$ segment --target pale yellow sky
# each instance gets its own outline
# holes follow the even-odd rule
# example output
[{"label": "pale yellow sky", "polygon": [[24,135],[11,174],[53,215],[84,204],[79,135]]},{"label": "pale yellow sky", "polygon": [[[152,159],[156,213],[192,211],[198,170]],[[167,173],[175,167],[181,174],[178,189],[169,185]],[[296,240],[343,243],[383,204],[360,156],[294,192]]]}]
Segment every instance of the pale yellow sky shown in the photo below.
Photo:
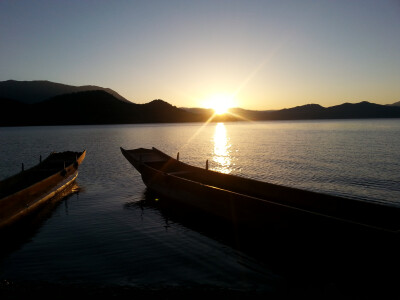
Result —
[{"label": "pale yellow sky", "polygon": [[1,69],[0,80],[45,80],[74,85],[97,85],[111,88],[134,103],[146,103],[155,99],[162,99],[178,107],[201,107],[218,95],[233,95],[237,106],[249,109],[278,109],[311,103],[329,106],[350,102],[368,101],[385,105],[400,101],[400,6],[398,1],[380,1],[370,0],[350,1],[344,0],[298,1],[293,0],[247,1],[231,0],[177,1],[44,1],[0,1],[0,61]]}]

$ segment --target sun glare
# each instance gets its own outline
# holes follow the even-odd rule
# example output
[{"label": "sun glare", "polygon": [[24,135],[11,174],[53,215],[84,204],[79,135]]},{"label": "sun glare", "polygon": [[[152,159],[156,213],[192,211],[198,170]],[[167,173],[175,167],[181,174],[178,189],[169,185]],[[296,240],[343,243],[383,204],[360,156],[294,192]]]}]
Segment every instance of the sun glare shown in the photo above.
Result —
[{"label": "sun glare", "polygon": [[220,95],[214,95],[209,98],[205,103],[205,107],[213,109],[215,113],[219,115],[227,113],[230,108],[234,107],[235,104],[233,96],[229,95],[224,95],[218,94]]}]

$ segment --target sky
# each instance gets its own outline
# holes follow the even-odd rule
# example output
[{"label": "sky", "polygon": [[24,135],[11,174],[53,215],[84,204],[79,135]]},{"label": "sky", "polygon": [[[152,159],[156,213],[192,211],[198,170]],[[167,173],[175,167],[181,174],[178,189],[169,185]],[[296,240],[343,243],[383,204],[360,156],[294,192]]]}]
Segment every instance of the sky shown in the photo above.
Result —
[{"label": "sky", "polygon": [[381,104],[389,104],[400,101],[400,0],[246,0],[193,0],[132,1],[52,0],[44,1],[0,0],[0,80],[46,80],[72,85],[95,85],[111,88],[134,103],[146,103],[156,99],[162,99],[178,107],[204,107],[224,97],[233,99],[232,105],[254,110],[279,109],[314,103],[327,107],[347,102],[354,103],[365,101]]}]

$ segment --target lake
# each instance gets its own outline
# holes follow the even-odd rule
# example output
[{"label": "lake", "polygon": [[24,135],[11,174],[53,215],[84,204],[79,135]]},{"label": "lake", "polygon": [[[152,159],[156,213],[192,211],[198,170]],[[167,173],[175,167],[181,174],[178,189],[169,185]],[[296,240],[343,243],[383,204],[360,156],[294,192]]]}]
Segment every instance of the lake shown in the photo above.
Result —
[{"label": "lake", "polygon": [[273,183],[368,201],[380,202],[400,206],[400,119],[373,119],[368,120],[284,121],[262,122],[163,124],[85,126],[25,127],[0,128],[0,180],[19,172],[23,162],[26,169],[38,163],[40,155],[45,157],[53,151],[88,151],[81,166],[74,193],[63,199],[24,234],[2,243],[2,247],[7,249],[0,258],[0,281],[4,284],[34,281],[44,283],[136,287],[147,289],[204,287],[233,291],[266,293],[273,295],[281,295],[288,291],[296,294],[354,296],[361,293],[368,294],[368,285],[361,292],[358,285],[349,285],[346,268],[332,276],[327,276],[303,269],[287,268],[280,270],[279,263],[272,257],[262,260],[238,249],[224,239],[224,234],[206,231],[209,220],[205,219],[193,225],[149,203],[149,195],[138,173],[121,154],[119,146],[127,149],[155,147],[175,157],[179,151],[180,161],[204,167],[208,159],[210,169]]}]

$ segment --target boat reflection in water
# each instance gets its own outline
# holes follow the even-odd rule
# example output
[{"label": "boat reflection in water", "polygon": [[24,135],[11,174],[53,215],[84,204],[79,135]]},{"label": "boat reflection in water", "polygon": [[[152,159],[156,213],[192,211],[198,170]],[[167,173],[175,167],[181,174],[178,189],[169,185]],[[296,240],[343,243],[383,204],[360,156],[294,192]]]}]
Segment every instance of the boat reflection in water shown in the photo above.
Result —
[{"label": "boat reflection in water", "polygon": [[217,123],[213,139],[214,141],[214,149],[212,161],[216,163],[216,165],[212,166],[213,170],[218,172],[228,174],[232,172],[232,159],[230,153],[231,145],[229,141],[224,123]]},{"label": "boat reflection in water", "polygon": [[65,189],[45,203],[40,209],[33,212],[18,222],[17,222],[8,228],[0,230],[0,239],[7,241],[0,249],[0,259],[15,251],[31,240],[45,223],[52,215],[61,204],[64,201],[65,213],[68,214],[68,200],[74,195],[79,196],[79,192],[83,190],[76,181],[75,181]]}]

